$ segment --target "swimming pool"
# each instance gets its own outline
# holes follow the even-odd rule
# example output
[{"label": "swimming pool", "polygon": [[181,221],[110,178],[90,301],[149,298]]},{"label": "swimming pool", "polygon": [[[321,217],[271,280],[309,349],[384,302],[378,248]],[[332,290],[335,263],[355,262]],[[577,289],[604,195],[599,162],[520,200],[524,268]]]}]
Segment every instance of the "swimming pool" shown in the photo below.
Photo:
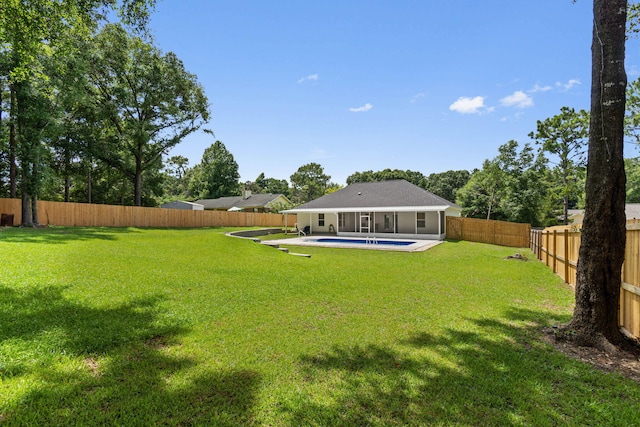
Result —
[{"label": "swimming pool", "polygon": [[335,248],[367,249],[372,250],[400,251],[411,252],[424,251],[443,242],[436,240],[422,240],[394,239],[384,238],[380,239],[376,238],[340,237],[314,236],[307,236],[289,239],[277,240],[281,246],[293,245],[291,246],[313,246]]},{"label": "swimming pool", "polygon": [[404,246],[408,246],[417,242],[414,241],[396,240],[379,240],[375,238],[362,239],[356,238],[319,238],[311,239],[310,237],[309,241],[321,243],[351,244],[374,245],[383,245]]}]

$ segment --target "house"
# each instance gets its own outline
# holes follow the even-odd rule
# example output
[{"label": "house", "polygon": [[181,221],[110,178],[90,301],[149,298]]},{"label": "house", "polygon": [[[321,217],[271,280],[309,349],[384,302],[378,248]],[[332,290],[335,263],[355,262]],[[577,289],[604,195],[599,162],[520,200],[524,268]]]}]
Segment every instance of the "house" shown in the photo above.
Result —
[{"label": "house", "polygon": [[358,183],[349,185],[340,190],[283,212],[287,214],[297,214],[297,227],[301,230],[308,226],[311,233],[328,233],[343,236],[427,239],[443,240],[446,235],[446,216],[461,216],[461,207],[419,187],[404,180],[392,180],[392,181]]},{"label": "house", "polygon": [[[640,203],[625,203],[625,214],[627,220],[635,220],[640,219]],[[578,224],[582,224],[584,219],[584,209],[568,209],[568,215],[569,223],[577,225]]]},{"label": "house", "polygon": [[200,204],[191,202],[183,201],[175,201],[171,202],[165,203],[160,206],[162,208],[189,210],[204,210],[204,206]]},{"label": "house", "polygon": [[197,200],[195,203],[203,205],[205,210],[237,211],[252,212],[269,212],[274,209],[291,206],[292,204],[289,199],[282,194],[273,194],[269,193],[261,194],[252,194],[250,190],[243,190],[242,195],[238,196],[231,196],[212,199],[205,199]]}]

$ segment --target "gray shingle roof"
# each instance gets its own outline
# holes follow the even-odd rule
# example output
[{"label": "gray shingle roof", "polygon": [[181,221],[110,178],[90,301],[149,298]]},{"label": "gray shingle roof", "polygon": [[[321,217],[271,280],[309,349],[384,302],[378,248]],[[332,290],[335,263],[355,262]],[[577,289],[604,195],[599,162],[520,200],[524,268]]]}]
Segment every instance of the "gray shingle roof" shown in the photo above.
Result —
[{"label": "gray shingle roof", "polygon": [[264,193],[266,194],[253,194],[246,199],[243,200],[242,196],[235,196],[223,197],[215,199],[205,199],[197,200],[195,203],[203,205],[205,209],[229,209],[233,207],[244,208],[262,208],[266,206],[282,195],[278,194]]},{"label": "gray shingle roof", "polygon": [[407,208],[416,207],[450,207],[460,209],[457,205],[404,180],[394,180],[390,181],[358,183],[349,185],[338,191],[303,204],[289,211],[293,212],[299,210],[321,210],[353,208],[398,208],[403,207]]}]

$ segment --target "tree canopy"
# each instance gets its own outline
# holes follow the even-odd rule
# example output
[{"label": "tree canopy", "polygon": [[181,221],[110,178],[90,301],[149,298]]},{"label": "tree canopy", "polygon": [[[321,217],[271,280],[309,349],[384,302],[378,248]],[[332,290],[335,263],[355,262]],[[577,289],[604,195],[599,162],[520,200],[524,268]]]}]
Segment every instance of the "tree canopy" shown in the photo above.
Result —
[{"label": "tree canopy", "polygon": [[304,203],[315,199],[324,195],[329,184],[330,176],[324,173],[324,169],[320,164],[312,162],[299,167],[295,173],[291,175],[290,179],[292,190],[292,202],[297,203]]},{"label": "tree canopy", "polygon": [[463,207],[463,215],[471,217],[529,223],[540,226],[544,221],[544,203],[547,193],[544,183],[546,159],[540,154],[536,156],[531,146],[527,144],[518,152],[519,144],[513,140],[499,147],[499,155],[492,159],[484,161],[482,169],[474,171],[465,186],[458,190],[457,202]]},{"label": "tree canopy", "polygon": [[221,141],[217,140],[205,150],[201,162],[194,167],[189,184],[189,192],[193,197],[203,199],[209,199],[235,195],[239,194],[240,187],[238,181],[240,177],[238,170],[238,165],[232,155]]},{"label": "tree canopy", "polygon": [[134,203],[141,206],[143,173],[151,169],[158,170],[163,155],[180,142],[188,135],[201,127],[209,119],[208,102],[203,89],[194,75],[186,71],[182,62],[172,53],[164,54],[138,37],[131,37],[121,26],[108,25],[95,37],[95,49],[90,56],[88,78],[93,102],[103,128],[101,138],[91,148],[91,154],[120,171],[131,180],[134,188]]},{"label": "tree canopy", "polygon": [[589,129],[589,114],[584,109],[577,112],[573,108],[561,107],[561,113],[545,120],[537,122],[537,132],[531,132],[529,136],[542,146],[543,150],[558,159],[556,164],[557,172],[551,176],[558,177],[558,181],[554,182],[554,189],[561,195],[563,203],[563,224],[568,224],[568,212],[571,198],[584,191],[580,177],[585,166],[586,160],[585,154]]},{"label": "tree canopy", "polygon": [[62,114],[54,100],[54,94],[61,92],[55,86],[56,59],[75,54],[75,41],[87,39],[110,12],[117,12],[126,23],[132,25],[139,30],[143,30],[154,2],[153,0],[69,0],[64,2],[53,0],[34,0],[30,1],[6,0],[0,4],[1,77],[2,89],[8,88],[10,105],[8,138],[9,194],[14,196],[19,182],[22,201],[22,216],[24,225],[38,224],[37,201],[46,173],[46,141],[56,136],[51,134]]}]

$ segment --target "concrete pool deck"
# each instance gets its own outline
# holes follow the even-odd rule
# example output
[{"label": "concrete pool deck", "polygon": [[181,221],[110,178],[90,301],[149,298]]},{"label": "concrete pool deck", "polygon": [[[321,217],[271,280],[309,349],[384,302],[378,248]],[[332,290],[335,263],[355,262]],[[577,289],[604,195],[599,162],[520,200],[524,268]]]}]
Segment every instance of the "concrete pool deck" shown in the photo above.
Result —
[{"label": "concrete pool deck", "polygon": [[[287,239],[280,239],[271,241],[267,240],[263,241],[264,244],[269,244],[268,242],[276,243],[281,246],[308,246],[334,248],[344,248],[370,250],[400,251],[407,252],[419,252],[427,250],[444,242],[437,240],[412,240],[384,238],[379,240],[395,240],[409,242],[413,243],[401,246],[397,245],[374,244],[351,243],[347,241],[354,238],[344,238],[345,243],[327,242],[319,242],[315,240],[325,238],[328,236],[307,236],[305,237],[298,237]],[[340,239],[340,237],[332,237],[332,239]]]}]

